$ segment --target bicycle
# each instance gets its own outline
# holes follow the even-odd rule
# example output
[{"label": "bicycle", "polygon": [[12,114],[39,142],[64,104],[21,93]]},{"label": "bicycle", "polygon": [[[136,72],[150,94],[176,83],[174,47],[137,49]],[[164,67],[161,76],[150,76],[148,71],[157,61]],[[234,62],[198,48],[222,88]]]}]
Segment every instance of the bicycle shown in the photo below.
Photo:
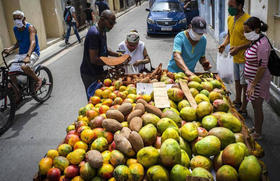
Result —
[{"label": "bicycle", "polygon": [[10,76],[9,70],[10,66],[14,63],[22,63],[24,61],[12,62],[8,65],[5,59],[10,55],[2,51],[1,55],[5,65],[0,67],[0,136],[11,127],[14,121],[16,109],[18,104],[31,97],[38,102],[42,103],[49,99],[51,95],[53,87],[53,78],[50,70],[46,67],[40,64],[37,64],[34,66],[32,68],[38,77],[42,79],[42,85],[39,90],[35,91],[36,87],[36,81],[31,77],[22,72],[13,72],[12,74],[16,76],[17,80],[18,93],[20,102],[16,102],[16,92],[13,90],[17,89],[13,82],[11,81]]}]

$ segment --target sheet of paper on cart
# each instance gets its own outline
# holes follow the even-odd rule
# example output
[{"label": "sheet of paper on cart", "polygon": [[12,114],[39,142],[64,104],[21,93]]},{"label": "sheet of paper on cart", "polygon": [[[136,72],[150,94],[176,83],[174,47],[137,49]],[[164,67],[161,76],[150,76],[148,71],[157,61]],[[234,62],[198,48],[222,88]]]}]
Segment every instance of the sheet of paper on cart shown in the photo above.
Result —
[{"label": "sheet of paper on cart", "polygon": [[[146,94],[150,95],[152,93],[153,89],[153,84],[151,83],[138,83],[136,84],[137,90],[137,95],[142,95]],[[167,90],[171,88],[173,85],[174,84],[166,84]]]},{"label": "sheet of paper on cart", "polygon": [[159,108],[163,108],[170,107],[170,104],[167,93],[167,87],[165,83],[163,82],[156,82],[158,83],[153,83],[154,94],[154,98],[155,106]]}]

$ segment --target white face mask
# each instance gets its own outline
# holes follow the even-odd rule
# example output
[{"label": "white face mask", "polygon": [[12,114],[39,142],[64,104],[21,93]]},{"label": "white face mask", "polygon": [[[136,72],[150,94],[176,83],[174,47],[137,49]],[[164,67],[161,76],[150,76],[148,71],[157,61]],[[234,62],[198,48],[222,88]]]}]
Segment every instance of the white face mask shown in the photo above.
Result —
[{"label": "white face mask", "polygon": [[18,28],[22,28],[24,25],[22,19],[17,19],[15,20],[14,21],[14,25]]},{"label": "white face mask", "polygon": [[258,34],[254,31],[252,31],[248,33],[244,33],[244,37],[245,36],[247,40],[252,41],[258,40],[260,36],[260,34]]},{"label": "white face mask", "polygon": [[195,32],[191,29],[189,32],[190,38],[194,41],[199,41],[201,39],[202,35],[200,35]]}]

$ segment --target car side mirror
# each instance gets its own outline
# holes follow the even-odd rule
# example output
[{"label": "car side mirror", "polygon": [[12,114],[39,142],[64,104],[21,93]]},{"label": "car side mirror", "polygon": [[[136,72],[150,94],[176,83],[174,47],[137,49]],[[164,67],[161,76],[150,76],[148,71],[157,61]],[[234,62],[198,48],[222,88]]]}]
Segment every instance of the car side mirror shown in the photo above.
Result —
[{"label": "car side mirror", "polygon": [[148,8],[146,8],[146,11],[150,12],[150,9]]}]

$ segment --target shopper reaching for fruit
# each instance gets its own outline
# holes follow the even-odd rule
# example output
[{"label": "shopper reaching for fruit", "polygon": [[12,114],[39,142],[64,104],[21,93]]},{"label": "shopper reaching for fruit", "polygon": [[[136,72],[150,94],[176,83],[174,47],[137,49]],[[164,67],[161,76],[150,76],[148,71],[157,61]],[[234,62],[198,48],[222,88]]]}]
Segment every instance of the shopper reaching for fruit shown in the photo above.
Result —
[{"label": "shopper reaching for fruit", "polygon": [[212,68],[209,61],[205,58],[206,44],[207,42],[205,37],[202,35],[207,32],[206,31],[206,22],[202,17],[196,16],[191,22],[191,24],[189,29],[185,31],[183,31],[176,35],[174,42],[173,53],[172,58],[169,62],[168,67],[168,71],[173,72],[184,72],[187,76],[193,75],[194,70],[197,63],[199,61],[203,67],[205,71],[206,71]]},{"label": "shopper reaching for fruit", "polygon": [[145,46],[144,43],[145,42],[140,41],[140,37],[138,32],[136,31],[138,30],[133,30],[128,33],[128,34],[125,41],[121,42],[119,45],[119,50],[126,54],[130,55],[131,60],[130,60],[129,64],[124,66],[126,74],[127,73],[131,73],[130,71],[129,71],[132,66],[135,71],[133,73],[141,73],[144,69],[146,64],[150,63],[150,59]]}]

